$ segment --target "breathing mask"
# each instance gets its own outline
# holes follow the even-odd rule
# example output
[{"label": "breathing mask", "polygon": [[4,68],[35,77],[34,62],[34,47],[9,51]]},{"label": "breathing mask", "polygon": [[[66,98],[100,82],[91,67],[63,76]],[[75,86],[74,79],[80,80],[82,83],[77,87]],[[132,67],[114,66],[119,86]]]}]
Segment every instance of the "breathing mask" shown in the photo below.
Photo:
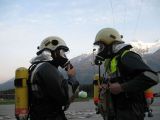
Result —
[{"label": "breathing mask", "polygon": [[129,44],[126,44],[118,42],[115,42],[110,45],[106,45],[102,43],[99,43],[98,46],[99,47],[95,60],[95,64],[98,65],[102,63],[102,61],[104,61],[106,59],[111,58],[115,56],[119,53],[124,50],[128,50],[132,48],[133,47]]},{"label": "breathing mask", "polygon": [[67,57],[65,53],[65,50],[61,49],[59,49],[53,52],[52,53],[53,61],[56,65],[61,67],[65,69],[66,70],[68,70],[68,67],[73,68],[73,67]]},{"label": "breathing mask", "polygon": [[97,54],[95,58],[95,64],[98,65],[102,64],[102,60],[103,62],[106,58],[110,58],[112,55],[112,46],[110,45],[106,45],[102,43],[99,43],[98,45],[98,49]]}]

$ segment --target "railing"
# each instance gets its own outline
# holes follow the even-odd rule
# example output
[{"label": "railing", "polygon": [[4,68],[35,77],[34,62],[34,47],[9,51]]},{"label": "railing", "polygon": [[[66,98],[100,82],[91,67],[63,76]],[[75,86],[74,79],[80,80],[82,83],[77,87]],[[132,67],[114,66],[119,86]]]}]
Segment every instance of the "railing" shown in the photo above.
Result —
[{"label": "railing", "polygon": [[8,99],[6,100],[13,99],[15,98],[15,94],[1,94],[0,92],[0,100],[6,99]]}]

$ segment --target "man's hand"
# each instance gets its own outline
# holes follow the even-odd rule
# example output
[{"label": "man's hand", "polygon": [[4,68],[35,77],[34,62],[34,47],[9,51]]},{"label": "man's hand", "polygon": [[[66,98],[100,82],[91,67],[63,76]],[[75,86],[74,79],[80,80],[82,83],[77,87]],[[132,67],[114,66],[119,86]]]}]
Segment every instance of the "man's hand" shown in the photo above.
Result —
[{"label": "man's hand", "polygon": [[123,93],[123,90],[121,86],[118,82],[114,83],[109,83],[109,88],[111,93],[116,95],[117,94],[121,93],[122,91]]},{"label": "man's hand", "polygon": [[69,66],[66,68],[68,68],[67,72],[68,76],[72,76],[71,77],[76,75],[76,71],[74,67],[71,68],[69,63]]}]

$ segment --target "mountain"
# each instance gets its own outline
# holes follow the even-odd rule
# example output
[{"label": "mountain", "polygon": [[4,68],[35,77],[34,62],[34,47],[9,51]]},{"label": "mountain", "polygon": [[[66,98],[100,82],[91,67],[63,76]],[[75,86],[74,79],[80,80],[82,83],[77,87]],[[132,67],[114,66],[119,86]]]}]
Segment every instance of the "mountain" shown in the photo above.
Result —
[{"label": "mountain", "polygon": [[143,53],[149,52],[147,53],[152,53],[159,49],[160,47],[160,40],[157,40],[153,42],[145,42],[138,40],[139,41],[135,40],[136,41],[132,41],[131,44],[132,45],[134,49],[139,50]]},{"label": "mountain", "polygon": [[158,50],[152,54],[150,54],[144,55],[144,58],[149,66],[155,71],[160,71],[160,49]]},{"label": "mountain", "polygon": [[[76,57],[72,59],[71,58],[71,62],[76,69],[77,77],[77,78],[81,85],[82,84],[92,84],[93,80],[93,77],[95,73],[98,73],[98,67],[92,64],[93,62],[93,54],[83,54],[81,55]],[[144,58],[149,66],[154,70],[156,71],[160,71],[160,49],[155,52],[151,54],[144,55]],[[10,80],[5,83],[1,84],[0,85],[0,90],[5,89],[9,89],[14,87],[13,80],[13,79]],[[101,68],[102,72],[104,69],[102,66]],[[63,74],[67,74],[63,71],[62,72]],[[158,87],[157,88],[158,90]]]},{"label": "mountain", "polygon": [[77,77],[81,84],[92,84],[93,80],[93,76],[95,72],[96,74],[98,71],[98,70],[97,66],[93,65],[93,54],[85,54],[81,55],[72,59],[71,58],[71,62],[76,69]]},{"label": "mountain", "polygon": [[9,80],[8,81],[1,84],[0,85],[0,92],[2,90],[13,89],[14,87],[14,78],[13,78]]}]

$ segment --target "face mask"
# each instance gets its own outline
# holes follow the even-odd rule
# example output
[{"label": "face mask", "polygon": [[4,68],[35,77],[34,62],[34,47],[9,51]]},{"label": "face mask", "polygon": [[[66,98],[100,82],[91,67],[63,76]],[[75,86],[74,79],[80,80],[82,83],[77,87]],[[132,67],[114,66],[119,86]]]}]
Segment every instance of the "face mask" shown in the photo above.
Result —
[{"label": "face mask", "polygon": [[107,58],[109,58],[111,54],[111,50],[109,49],[112,47],[108,46],[104,45],[106,44],[100,43],[98,44],[98,48],[99,46],[98,50],[95,61],[96,64],[98,61],[103,61]]},{"label": "face mask", "polygon": [[112,49],[112,45],[106,45],[102,43],[99,43],[98,46],[99,48],[97,54],[95,58],[95,64],[98,65],[102,64],[102,60],[103,61],[106,59],[111,58],[116,54],[114,54]]},{"label": "face mask", "polygon": [[57,66],[59,66],[63,68],[66,68],[70,62],[67,57],[66,58],[65,51],[62,49],[55,51],[52,53],[53,61],[53,63]]}]

